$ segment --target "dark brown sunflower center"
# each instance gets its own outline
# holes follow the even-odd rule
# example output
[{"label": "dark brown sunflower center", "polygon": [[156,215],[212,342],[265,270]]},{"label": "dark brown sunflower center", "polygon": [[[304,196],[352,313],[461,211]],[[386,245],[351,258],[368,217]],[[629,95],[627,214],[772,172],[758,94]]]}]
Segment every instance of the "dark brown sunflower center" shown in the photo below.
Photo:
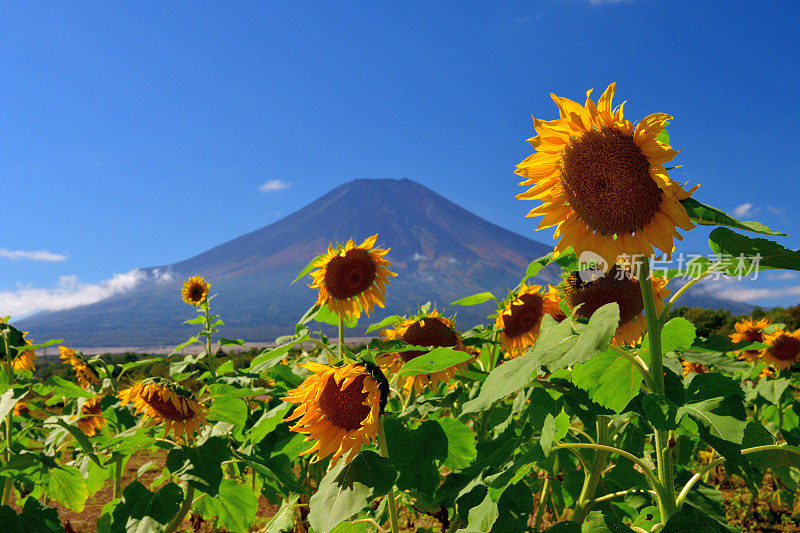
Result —
[{"label": "dark brown sunflower center", "polygon": [[[436,318],[428,318],[419,320],[410,325],[400,339],[409,344],[419,346],[452,347],[458,345],[458,338],[455,332],[446,324]],[[428,352],[412,350],[414,351],[399,352],[400,357],[406,362]],[[424,325],[420,324],[424,321]]]},{"label": "dark brown sunflower center", "polygon": [[204,297],[204,288],[198,285],[193,285],[190,290],[190,299],[193,301],[201,301]]},{"label": "dark brown sunflower center", "polygon": [[319,398],[319,407],[329,421],[335,425],[348,431],[359,429],[370,412],[370,407],[363,404],[369,394],[363,392],[365,375],[361,374],[343,391],[332,377],[329,378]]},{"label": "dark brown sunflower center", "polygon": [[367,290],[374,283],[377,266],[366,250],[355,248],[350,250],[343,256],[335,256],[328,263],[325,275],[325,286],[333,298],[344,299],[355,296]]},{"label": "dark brown sunflower center", "polygon": [[615,265],[602,277],[589,282],[582,281],[577,271],[571,273],[565,284],[565,299],[569,307],[573,309],[580,304],[583,304],[576,314],[588,318],[599,308],[611,302],[616,302],[620,309],[620,325],[627,323],[642,312],[644,308],[639,282],[633,279],[627,271],[620,269]]},{"label": "dark brown sunflower center", "polygon": [[187,412],[183,412],[174,406],[172,402],[166,399],[161,398],[158,394],[152,394],[149,398],[145,397],[146,403],[165,419],[177,422],[182,422],[190,419],[194,417],[195,413],[188,405],[186,406]]},{"label": "dark brown sunflower center", "polygon": [[661,191],[649,173],[650,164],[631,136],[612,128],[588,131],[574,140],[564,149],[561,167],[561,177],[566,198],[579,217],[593,230],[599,231],[603,235],[630,233],[641,229],[649,223],[657,212],[661,202]]},{"label": "dark brown sunflower center", "polygon": [[100,415],[101,413],[100,405],[98,401],[89,400],[85,403],[81,409],[81,413],[85,415]]},{"label": "dark brown sunflower center", "polygon": [[506,336],[513,337],[521,336],[535,328],[541,323],[543,306],[544,301],[541,295],[537,294],[524,294],[519,299],[523,302],[511,306],[511,315],[503,315],[504,328]]},{"label": "dark brown sunflower center", "polygon": [[800,340],[790,335],[782,335],[776,338],[769,350],[770,354],[776,359],[780,361],[793,361],[797,359],[800,354]]},{"label": "dark brown sunflower center", "polygon": [[755,342],[763,342],[763,335],[760,330],[754,329],[748,329],[742,334],[746,342],[752,343]]}]

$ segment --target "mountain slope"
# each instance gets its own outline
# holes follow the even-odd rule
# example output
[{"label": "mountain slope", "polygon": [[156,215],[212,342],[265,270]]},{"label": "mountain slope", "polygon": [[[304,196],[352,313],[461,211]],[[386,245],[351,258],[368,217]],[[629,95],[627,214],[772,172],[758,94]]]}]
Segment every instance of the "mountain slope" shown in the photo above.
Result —
[{"label": "mountain slope", "polygon": [[[392,248],[387,257],[399,276],[390,280],[386,310],[377,309],[371,318],[363,317],[358,331],[389,314],[404,314],[431,300],[449,315],[457,311],[457,325],[461,330],[483,321],[492,308],[492,304],[463,308],[447,305],[452,301],[477,292],[490,291],[502,298],[510,287],[517,284],[530,261],[548,253],[552,248],[490,223],[410,179],[357,180],[341,185],[298,211],[274,223],[220,245],[182,262],[145,269],[150,280],[156,279],[155,273],[171,272],[172,280],[149,281],[130,291],[87,306],[59,312],[40,313],[19,323],[34,339],[63,338],[69,346],[149,346],[182,342],[194,329],[180,324],[195,313],[180,298],[181,282],[193,275],[202,275],[212,284],[213,308],[226,322],[221,334],[251,341],[271,340],[292,330],[297,319],[316,301],[316,291],[307,287],[308,278],[289,285],[296,275],[312,258],[326,250],[327,244],[352,238],[358,242],[378,232],[378,246]],[[534,283],[558,282],[555,273],[545,269]],[[730,307],[733,302],[705,301],[708,306]]]}]

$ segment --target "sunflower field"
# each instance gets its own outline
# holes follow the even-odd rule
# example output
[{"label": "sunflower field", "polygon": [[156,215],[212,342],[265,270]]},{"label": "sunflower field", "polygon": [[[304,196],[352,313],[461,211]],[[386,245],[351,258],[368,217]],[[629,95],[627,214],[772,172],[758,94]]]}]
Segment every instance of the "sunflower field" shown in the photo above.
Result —
[{"label": "sunflower field", "polygon": [[[345,345],[345,335],[384,303],[392,278],[389,248],[381,248],[377,236],[330,246],[298,274],[318,299],[292,330],[244,364],[220,353],[245,343],[223,337],[224,323],[212,310],[212,288],[199,274],[186,281],[180,296],[196,314],[187,321],[197,333],[174,350],[201,344],[201,354],[118,363],[60,346],[61,359],[75,379],[35,377],[36,351],[61,341],[35,343],[5,318],[0,321],[2,519],[10,531],[75,531],[59,510],[80,513],[103,487],[113,487],[91,529],[101,532],[243,531],[336,533],[381,532],[732,532],[719,486],[710,478],[721,470],[750,494],[750,510],[767,481],[773,496],[792,505],[800,487],[800,406],[794,401],[800,389],[800,332],[765,319],[740,321],[731,335],[699,336],[690,320],[669,314],[684,292],[707,276],[751,274],[766,269],[800,269],[800,253],[769,239],[784,235],[758,223],[740,221],[693,198],[695,191],[671,180],[668,165],[676,155],[665,128],[672,116],[656,112],[633,125],[613,103],[613,83],[595,103],[588,91],[585,105],[553,95],[559,118],[534,121],[533,154],[516,166],[524,188],[518,199],[540,201],[528,215],[542,218],[539,228],[555,227],[556,246],[550,254],[533,260],[507,294],[478,293],[451,303],[448,311],[424,302],[406,316],[390,316],[365,328],[378,337],[358,347]],[[710,254],[671,268],[656,268],[676,255],[675,242],[697,225],[717,226],[709,235]],[[456,325],[454,308],[494,302],[497,310],[480,325]],[[545,268],[561,274],[560,284],[543,287],[529,282]],[[168,364],[166,377],[146,377],[148,367]],[[338,327],[336,339],[319,332],[321,325]],[[138,464],[133,480],[122,475],[131,464]],[[157,459],[144,463],[132,461],[144,452]]]}]

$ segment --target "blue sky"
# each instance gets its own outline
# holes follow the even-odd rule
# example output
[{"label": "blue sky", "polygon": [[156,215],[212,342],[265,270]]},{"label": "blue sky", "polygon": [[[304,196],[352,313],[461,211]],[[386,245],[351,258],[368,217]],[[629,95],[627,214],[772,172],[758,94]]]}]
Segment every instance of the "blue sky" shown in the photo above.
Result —
[{"label": "blue sky", "polygon": [[[581,101],[589,87],[600,93],[609,82],[617,81],[617,101],[627,100],[626,115],[635,121],[657,110],[676,116],[669,129],[678,154],[673,179],[702,184],[695,198],[791,233],[782,243],[800,249],[797,136],[800,108],[796,62],[798,3],[771,1],[768,9],[754,2],[531,0],[524,2],[384,2],[362,3],[276,2],[23,2],[3,4],[0,22],[1,179],[4,186],[0,248],[0,313],[21,316],[41,308],[85,303],[143,282],[137,268],[176,262],[283,217],[340,184],[358,178],[410,178],[429,187],[488,220],[545,243],[552,243],[552,230],[534,232],[538,219],[523,218],[534,202],[519,202],[514,165],[530,153],[531,117],[556,118],[550,92]],[[718,285],[725,295],[764,305],[790,305],[800,302],[800,277],[774,273],[757,281]],[[708,229],[690,231],[678,251],[705,253]]]}]

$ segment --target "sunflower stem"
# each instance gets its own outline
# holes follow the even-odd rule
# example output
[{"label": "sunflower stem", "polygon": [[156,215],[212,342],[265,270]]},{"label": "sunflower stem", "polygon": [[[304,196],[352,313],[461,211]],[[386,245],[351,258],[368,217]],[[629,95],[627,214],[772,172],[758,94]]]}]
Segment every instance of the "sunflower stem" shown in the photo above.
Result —
[{"label": "sunflower stem", "polygon": [[338,314],[338,356],[341,361],[343,358],[343,354],[344,332],[344,318],[342,314]]},{"label": "sunflower stem", "polygon": [[171,533],[177,530],[180,525],[183,521],[186,515],[191,509],[193,501],[194,491],[194,487],[187,484],[186,495],[184,500],[178,512],[173,519],[168,525],[165,530],[165,533]]},{"label": "sunflower stem", "polygon": [[215,357],[211,349],[211,320],[210,309],[207,298],[201,305],[203,310],[205,326],[204,335],[206,339],[205,348],[207,361],[212,377],[212,381],[216,381]]},{"label": "sunflower stem", "polygon": [[[571,520],[579,524],[582,524],[589,512],[596,489],[602,475],[603,471],[607,465],[609,455],[607,451],[600,450],[596,450],[590,469],[585,475],[584,483]],[[601,445],[607,445],[608,423],[607,417],[599,415],[596,423],[597,443]]]},{"label": "sunflower stem", "polygon": [[546,506],[546,497],[550,487],[551,478],[556,474],[545,471],[546,475],[541,491],[537,507],[533,528],[534,533],[540,531],[543,516]]},{"label": "sunflower stem", "polygon": [[115,500],[121,496],[121,492],[122,466],[123,456],[119,455],[115,460],[115,472],[113,491],[112,496],[112,500]]},{"label": "sunflower stem", "polygon": [[[661,342],[661,329],[663,324],[655,308],[655,299],[652,284],[650,280],[651,275],[650,270],[649,258],[643,256],[637,261],[638,267],[638,279],[640,284],[644,309],[646,317],[650,356],[650,371],[654,389],[657,394],[665,395],[663,358]],[[663,497],[658,500],[662,523],[664,523],[677,511],[673,469],[671,451],[668,446],[668,434],[655,428],[653,443],[655,450],[658,476],[663,492]]]},{"label": "sunflower stem", "polygon": [[[400,533],[396,500],[394,490],[394,486],[392,486],[389,491],[387,496],[388,500],[388,506],[392,533]],[[383,418],[380,418],[378,436],[378,440],[381,456],[388,458],[388,452],[384,428],[383,422]]]},{"label": "sunflower stem", "polygon": [[[6,433],[5,437],[6,442],[5,459],[6,464],[11,460],[11,450],[13,431],[13,410],[10,410],[6,416],[5,421],[5,425]],[[3,489],[2,498],[2,505],[9,505],[13,491],[13,477],[6,477]]]}]

